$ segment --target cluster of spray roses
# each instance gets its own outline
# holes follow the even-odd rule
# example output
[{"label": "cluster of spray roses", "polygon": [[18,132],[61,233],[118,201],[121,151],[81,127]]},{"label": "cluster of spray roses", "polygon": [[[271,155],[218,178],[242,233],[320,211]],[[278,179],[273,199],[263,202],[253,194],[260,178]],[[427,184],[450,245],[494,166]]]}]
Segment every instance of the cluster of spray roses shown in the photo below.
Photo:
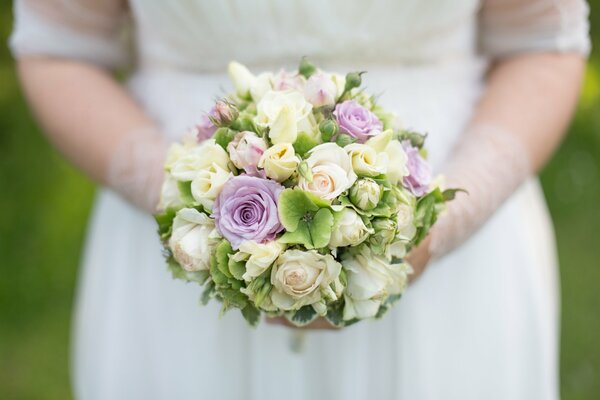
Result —
[{"label": "cluster of spray roses", "polygon": [[452,197],[453,192],[432,187],[430,167],[423,158],[424,136],[401,129],[395,115],[383,109],[361,89],[361,73],[350,73],[344,76],[321,71],[304,58],[297,71],[254,75],[241,64],[231,63],[228,70],[236,91],[219,101],[184,141],[171,147],[165,165],[166,177],[162,190],[160,212],[156,217],[169,265],[175,277],[204,284],[203,303],[214,297],[222,302],[222,312],[235,306],[252,325],[258,323],[261,311],[271,316],[284,315],[295,325],[305,325],[321,315],[337,326],[344,326],[366,318],[381,317],[405,290],[410,266],[402,261],[405,254],[425,236],[446,201]]}]

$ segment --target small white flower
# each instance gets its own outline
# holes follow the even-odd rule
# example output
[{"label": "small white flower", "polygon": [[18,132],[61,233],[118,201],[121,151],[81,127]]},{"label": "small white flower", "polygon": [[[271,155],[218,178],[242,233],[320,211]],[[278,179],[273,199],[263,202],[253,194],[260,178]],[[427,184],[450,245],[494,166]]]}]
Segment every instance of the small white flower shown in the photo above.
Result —
[{"label": "small white flower", "polygon": [[369,176],[371,177],[387,173],[388,157],[386,153],[379,153],[372,147],[365,144],[353,143],[344,147],[352,159],[352,165],[355,172],[361,176]]},{"label": "small white flower", "polygon": [[222,168],[214,162],[213,165],[199,171],[191,183],[191,191],[193,198],[207,210],[212,210],[213,205],[222,188],[228,180],[234,176],[232,173]]},{"label": "small white flower", "polygon": [[250,88],[255,84],[256,78],[245,66],[237,62],[230,62],[228,68],[228,73],[230,78],[234,85],[236,92],[239,96],[244,98],[249,96]]},{"label": "small white flower", "polygon": [[401,144],[398,140],[392,140],[387,146],[385,152],[387,153],[389,161],[387,169],[387,177],[390,182],[395,185],[400,184],[403,178],[409,174],[407,163],[408,158]]},{"label": "small white flower", "polygon": [[304,96],[314,107],[331,106],[335,104],[338,88],[330,75],[320,71],[310,76],[304,89]]},{"label": "small white flower", "polygon": [[235,261],[246,261],[246,271],[242,276],[245,281],[250,281],[263,273],[279,256],[285,248],[286,246],[276,241],[270,241],[263,244],[248,240],[241,243],[238,252],[232,256]]},{"label": "small white flower", "polygon": [[161,187],[161,193],[160,200],[158,208],[161,210],[165,210],[169,208],[180,208],[185,205],[181,199],[177,181],[168,173]]},{"label": "small white flower", "polygon": [[247,173],[252,174],[256,172],[257,165],[261,157],[267,148],[267,144],[263,138],[257,136],[254,132],[244,131],[237,134],[227,147],[231,161],[239,169],[243,169]]},{"label": "small white flower", "polygon": [[345,208],[340,213],[336,215],[329,244],[329,247],[333,248],[338,247],[355,246],[363,242],[373,231],[366,226],[360,216],[353,210],[349,208]]},{"label": "small white flower", "polygon": [[381,198],[381,188],[375,181],[369,178],[364,178],[358,180],[351,188],[349,194],[350,201],[357,207],[362,210],[371,210],[377,206]]},{"label": "small white flower", "polygon": [[176,261],[187,271],[192,272],[209,269],[211,251],[218,241],[216,239],[214,221],[205,214],[191,208],[185,208],[178,211],[174,219],[173,224],[172,234],[169,240],[169,246]]},{"label": "small white flower", "polygon": [[416,228],[414,224],[414,208],[409,205],[405,204],[399,204],[397,212],[397,232],[398,238],[403,240],[408,241],[412,239],[416,233]]},{"label": "small white flower", "polygon": [[363,319],[374,317],[377,313],[382,302],[390,295],[401,294],[407,286],[410,267],[406,264],[390,264],[385,257],[375,254],[367,246],[363,246],[358,254],[344,256],[342,263],[346,272],[347,282],[346,291],[344,295],[345,301],[343,317],[346,321],[355,318]]},{"label": "small white flower", "polygon": [[306,101],[301,93],[293,90],[283,91],[275,91],[273,90],[266,93],[257,104],[257,115],[255,119],[256,123],[260,126],[269,128],[269,137],[274,144],[281,143],[294,143],[299,132],[304,132],[310,135],[316,135],[316,122],[312,113],[312,105]]},{"label": "small white flower", "polygon": [[185,149],[171,164],[171,173],[174,178],[179,181],[192,181],[199,172],[215,164],[229,172],[229,157],[226,151],[212,139],[208,139],[197,146]]},{"label": "small white flower", "polygon": [[282,182],[289,178],[295,171],[300,161],[299,157],[295,155],[295,151],[292,145],[288,143],[278,143],[267,149],[263,154],[258,163],[258,168],[263,168],[267,176],[268,177],[279,182]]}]

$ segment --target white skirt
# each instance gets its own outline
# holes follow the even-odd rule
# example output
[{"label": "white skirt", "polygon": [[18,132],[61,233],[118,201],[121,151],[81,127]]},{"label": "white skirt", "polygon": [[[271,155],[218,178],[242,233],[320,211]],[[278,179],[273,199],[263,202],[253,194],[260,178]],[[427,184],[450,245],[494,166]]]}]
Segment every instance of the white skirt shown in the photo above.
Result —
[{"label": "white skirt", "polygon": [[[552,228],[538,182],[534,178],[523,185],[467,243],[429,268],[409,290],[395,308],[380,321],[365,321],[340,331],[317,331],[307,333],[302,353],[293,353],[290,348],[291,333],[288,328],[263,324],[252,330],[235,309],[219,320],[219,304],[199,306],[200,286],[172,279],[164,264],[153,218],[136,210],[109,191],[100,192],[93,212],[79,284],[74,328],[73,377],[76,398],[84,400],[157,399],[412,399],[491,399],[506,400],[557,399],[558,299],[556,262]],[[368,90],[377,94],[385,89],[380,102],[399,113],[406,126],[429,132],[428,146],[434,167],[441,165],[472,113],[481,89],[482,65],[476,61],[425,67],[372,70],[365,78]],[[172,139],[195,122],[226,83],[223,75],[190,75],[157,69],[141,70],[129,83],[132,92]]]}]

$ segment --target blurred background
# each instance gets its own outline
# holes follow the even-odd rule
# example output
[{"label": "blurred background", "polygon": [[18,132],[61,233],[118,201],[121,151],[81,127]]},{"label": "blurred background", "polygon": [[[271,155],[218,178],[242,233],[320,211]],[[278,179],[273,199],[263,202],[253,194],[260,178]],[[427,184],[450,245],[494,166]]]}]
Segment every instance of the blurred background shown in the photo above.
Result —
[{"label": "blurred background", "polygon": [[[69,380],[69,346],[71,314],[78,264],[94,190],[93,184],[67,164],[50,147],[42,135],[25,103],[16,79],[13,61],[6,46],[12,23],[10,2],[1,1],[0,9],[0,399],[71,399]],[[577,114],[562,147],[542,173],[541,177],[555,225],[560,259],[562,293],[561,388],[563,400],[600,399],[600,291],[600,91],[600,1],[592,0],[592,38],[597,49],[590,60]]]}]

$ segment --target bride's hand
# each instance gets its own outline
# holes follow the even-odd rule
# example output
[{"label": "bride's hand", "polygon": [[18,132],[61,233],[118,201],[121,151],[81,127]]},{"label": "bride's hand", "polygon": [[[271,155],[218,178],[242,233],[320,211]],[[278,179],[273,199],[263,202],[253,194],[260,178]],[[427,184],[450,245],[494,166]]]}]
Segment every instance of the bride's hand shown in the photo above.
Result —
[{"label": "bride's hand", "polygon": [[342,328],[336,327],[330,323],[324,318],[321,317],[312,322],[307,325],[302,327],[298,327],[289,322],[286,318],[281,316],[282,317],[267,317],[266,321],[270,324],[286,326],[286,327],[294,329],[307,330],[338,330]]},{"label": "bride's hand", "polygon": [[414,271],[409,277],[409,282],[411,283],[415,281],[424,271],[430,260],[431,255],[428,250],[431,237],[427,236],[419,245],[410,252],[406,258],[406,260],[412,267]]}]

